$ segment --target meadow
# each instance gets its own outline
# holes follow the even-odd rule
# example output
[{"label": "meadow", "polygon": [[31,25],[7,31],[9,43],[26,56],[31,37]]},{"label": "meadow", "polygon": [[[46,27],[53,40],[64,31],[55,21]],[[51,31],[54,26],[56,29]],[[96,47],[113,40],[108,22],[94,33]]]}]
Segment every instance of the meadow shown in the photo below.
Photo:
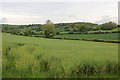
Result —
[{"label": "meadow", "polygon": [[2,35],[0,31],[0,80],[2,77]]},{"label": "meadow", "polygon": [[101,78],[99,77],[106,78],[116,78],[118,74],[118,44],[114,43],[110,43],[92,42],[86,41],[68,40],[48,39],[42,38],[30,37],[20,36],[3,33],[2,42],[2,68],[3,72],[2,73],[3,78]]}]

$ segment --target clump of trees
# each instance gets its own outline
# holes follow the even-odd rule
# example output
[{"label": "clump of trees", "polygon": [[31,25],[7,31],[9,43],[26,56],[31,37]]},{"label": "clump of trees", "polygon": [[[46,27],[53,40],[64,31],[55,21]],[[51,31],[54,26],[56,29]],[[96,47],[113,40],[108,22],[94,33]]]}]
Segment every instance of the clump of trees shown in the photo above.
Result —
[{"label": "clump of trees", "polygon": [[41,32],[42,30],[42,25],[41,24],[37,24],[23,25],[14,25],[2,24],[2,32],[9,33],[16,35],[29,36],[35,35],[39,35],[43,33]]},{"label": "clump of trees", "polygon": [[82,25],[76,25],[77,29],[78,27],[78,32],[81,34],[86,34],[87,33],[89,29],[88,25],[84,24],[80,24]]},{"label": "clump of trees", "polygon": [[[100,24],[102,25],[88,23],[81,23],[77,24],[79,23],[73,25],[69,27],[69,31],[68,29],[69,34],[73,34],[77,33],[82,34],[87,34],[92,33],[89,31],[93,31],[93,34],[100,34],[105,33],[109,33],[110,31],[109,32],[106,30],[112,30],[119,27],[119,24],[117,27],[117,24],[112,22],[107,22],[109,23]],[[117,30],[116,32],[118,32]],[[102,30],[104,31],[101,31]]]},{"label": "clump of trees", "polygon": [[32,30],[32,29],[28,27],[29,28],[17,29],[16,28],[12,30],[11,34],[18,35],[27,36],[29,36],[36,33]]},{"label": "clump of trees", "polygon": [[45,25],[44,23],[43,29],[43,33],[47,39],[48,38],[53,37],[55,34],[55,28],[53,23],[49,20],[47,20]]},{"label": "clump of trees", "polygon": [[98,28],[98,25],[97,24],[85,23],[79,23],[75,24],[69,27],[69,34],[79,33],[80,34],[87,34],[89,32],[87,31],[94,30],[98,30],[97,26]]},{"label": "clump of trees", "polygon": [[111,30],[117,28],[117,24],[112,22],[108,22],[108,23],[101,24],[100,26],[101,30]]}]

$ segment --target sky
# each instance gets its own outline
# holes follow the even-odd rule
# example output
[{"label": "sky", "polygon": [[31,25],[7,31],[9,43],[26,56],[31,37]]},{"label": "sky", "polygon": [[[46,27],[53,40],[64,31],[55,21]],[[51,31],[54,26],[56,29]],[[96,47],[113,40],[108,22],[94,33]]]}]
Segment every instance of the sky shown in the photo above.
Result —
[{"label": "sky", "polygon": [[120,0],[0,0],[0,2],[118,2]]},{"label": "sky", "polygon": [[1,0],[0,7],[0,19],[1,23],[18,24],[44,24],[46,20],[50,20],[54,23],[58,23],[75,22],[90,22],[99,24],[111,21],[118,23],[118,4],[117,0],[107,0],[105,1],[101,0],[101,2],[100,2],[97,0],[91,0],[93,1],[87,0],[82,0],[80,1],[76,0],[73,2],[72,0],[64,2],[58,2],[60,1],[56,2],[57,1],[53,0],[50,2],[48,2],[45,0],[46,2],[38,2],[36,1],[32,2],[28,1],[24,2],[25,1],[18,2],[20,1],[16,2],[13,0],[11,1],[13,2],[9,2],[8,0],[6,2],[2,1]]}]

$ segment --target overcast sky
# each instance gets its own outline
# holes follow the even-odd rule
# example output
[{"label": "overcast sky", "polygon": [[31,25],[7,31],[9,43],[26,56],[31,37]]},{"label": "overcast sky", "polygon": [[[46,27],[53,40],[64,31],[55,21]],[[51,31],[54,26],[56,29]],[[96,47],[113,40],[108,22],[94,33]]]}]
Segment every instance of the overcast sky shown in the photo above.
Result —
[{"label": "overcast sky", "polygon": [[109,21],[113,21],[117,23],[118,21],[118,2],[113,0],[106,1],[102,2],[97,2],[97,0],[92,1],[94,2],[85,1],[87,2],[82,2],[84,0],[81,0],[81,2],[2,2],[1,5],[0,3],[2,11],[0,11],[0,18],[2,19],[1,22],[4,22],[14,24],[26,24],[41,23],[45,23],[45,21],[49,19],[50,20],[55,23],[68,22],[87,22],[100,23],[104,23]]}]

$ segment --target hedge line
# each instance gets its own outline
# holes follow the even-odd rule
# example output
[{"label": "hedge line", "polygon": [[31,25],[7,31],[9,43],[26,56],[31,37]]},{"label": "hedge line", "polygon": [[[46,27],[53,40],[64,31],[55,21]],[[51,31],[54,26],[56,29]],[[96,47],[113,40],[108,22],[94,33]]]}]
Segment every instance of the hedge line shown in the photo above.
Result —
[{"label": "hedge line", "polygon": [[101,42],[114,43],[120,43],[120,40],[109,40],[97,39],[84,39],[72,38],[64,38],[58,37],[60,38],[56,37],[51,38],[49,39],[58,39],[71,40],[79,40],[88,41]]}]

